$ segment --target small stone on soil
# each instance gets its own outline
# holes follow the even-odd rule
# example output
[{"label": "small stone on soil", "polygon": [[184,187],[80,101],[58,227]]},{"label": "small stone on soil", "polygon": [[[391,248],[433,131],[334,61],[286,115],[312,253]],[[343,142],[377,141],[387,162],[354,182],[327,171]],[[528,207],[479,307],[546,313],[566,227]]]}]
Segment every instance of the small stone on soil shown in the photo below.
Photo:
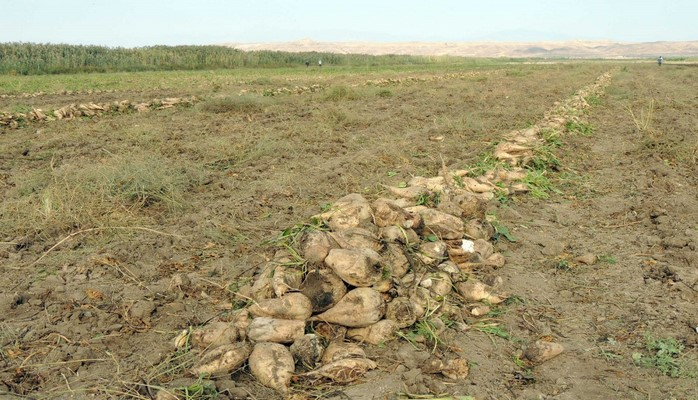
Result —
[{"label": "small stone on soil", "polygon": [[539,364],[549,360],[553,358],[562,353],[564,349],[563,346],[557,343],[538,340],[524,351],[524,357],[534,363]]},{"label": "small stone on soil", "polygon": [[575,258],[575,261],[579,263],[589,265],[593,265],[597,260],[597,258],[595,254],[591,253],[585,253]]}]

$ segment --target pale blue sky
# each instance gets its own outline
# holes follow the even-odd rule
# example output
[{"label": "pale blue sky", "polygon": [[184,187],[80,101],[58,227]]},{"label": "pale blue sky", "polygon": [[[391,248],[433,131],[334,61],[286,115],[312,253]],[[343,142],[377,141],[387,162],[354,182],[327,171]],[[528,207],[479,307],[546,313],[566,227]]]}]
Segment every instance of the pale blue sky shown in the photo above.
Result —
[{"label": "pale blue sky", "polygon": [[504,40],[509,41],[546,40],[591,40],[604,39],[620,41],[679,41],[698,40],[698,0],[387,0],[245,0],[0,0],[0,42],[22,42],[88,44],[131,47],[158,45],[241,43],[311,39],[317,41],[449,41]]}]

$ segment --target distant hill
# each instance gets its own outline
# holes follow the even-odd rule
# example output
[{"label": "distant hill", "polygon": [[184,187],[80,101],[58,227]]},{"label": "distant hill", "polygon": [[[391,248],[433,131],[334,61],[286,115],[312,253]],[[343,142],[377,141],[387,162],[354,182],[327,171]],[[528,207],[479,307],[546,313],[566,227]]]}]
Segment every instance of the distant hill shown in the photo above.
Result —
[{"label": "distant hill", "polygon": [[298,52],[328,52],[346,54],[359,54],[382,55],[388,54],[433,56],[443,55],[478,57],[553,58],[655,58],[661,55],[665,57],[698,57],[698,41],[674,42],[652,42],[640,43],[601,41],[555,41],[533,42],[370,42],[317,42],[307,39],[291,42],[261,43],[227,43],[223,45],[246,51],[259,50],[268,50]]}]

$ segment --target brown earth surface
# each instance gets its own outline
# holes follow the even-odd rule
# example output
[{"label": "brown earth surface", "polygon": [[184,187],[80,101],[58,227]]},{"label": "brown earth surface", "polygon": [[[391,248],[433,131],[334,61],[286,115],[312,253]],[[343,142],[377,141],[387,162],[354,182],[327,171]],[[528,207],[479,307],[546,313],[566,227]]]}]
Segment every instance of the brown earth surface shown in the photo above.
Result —
[{"label": "brown earth surface", "polygon": [[[261,98],[246,108],[225,103],[250,87],[238,84],[220,88],[195,107],[28,124],[0,132],[0,342],[0,398],[154,398],[159,390],[214,384],[221,398],[273,399],[282,397],[255,381],[246,366],[224,377],[201,381],[187,373],[193,360],[175,351],[173,340],[181,330],[227,320],[235,287],[271,258],[275,249],[269,242],[284,229],[306,221],[328,203],[353,192],[372,200],[387,195],[383,184],[395,186],[413,176],[436,176],[443,164],[454,170],[477,164],[507,132],[537,123],[552,106],[611,70],[612,82],[581,116],[594,132],[562,134],[557,154],[561,165],[549,175],[555,189],[546,200],[525,194],[490,202],[487,210],[517,241],[499,238],[494,247],[507,257],[504,268],[476,272],[480,280],[500,281],[510,300],[483,318],[468,316],[466,329],[447,329],[436,347],[398,339],[364,349],[379,367],[350,385],[294,383],[292,393],[297,399],[403,399],[470,395],[477,399],[696,399],[698,303],[696,162],[698,157],[697,68],[635,64],[578,63],[561,65],[523,65],[456,75],[436,72],[385,76],[394,80],[379,82],[360,74],[323,75],[319,70],[290,81],[294,85],[320,84],[323,90]],[[156,197],[127,202],[113,200],[98,186],[86,185],[113,171],[110,166],[123,170],[138,166],[187,179],[171,202]],[[684,347],[679,360],[684,366],[675,378],[634,361],[633,355],[652,356],[646,346],[648,337],[676,339]],[[456,381],[427,370],[428,359],[449,354],[466,358],[471,365],[468,379]],[[536,340],[559,342],[564,348],[563,354],[535,366],[522,360],[522,352]],[[35,107],[81,102],[76,96],[37,99]],[[267,83],[270,89],[290,85],[280,77]],[[166,97],[169,93],[160,91],[144,98]],[[102,101],[86,94],[85,101]],[[185,87],[172,94],[187,95]]]}]

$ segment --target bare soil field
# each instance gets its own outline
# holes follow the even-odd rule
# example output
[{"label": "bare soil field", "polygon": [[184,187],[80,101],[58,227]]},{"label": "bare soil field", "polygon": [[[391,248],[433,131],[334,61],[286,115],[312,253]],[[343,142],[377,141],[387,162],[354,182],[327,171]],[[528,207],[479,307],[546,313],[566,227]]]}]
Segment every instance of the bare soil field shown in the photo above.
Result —
[{"label": "bare soil field", "polygon": [[[282,399],[698,399],[698,344],[698,198],[695,191],[698,154],[698,69],[688,65],[583,63],[502,65],[474,70],[328,72],[331,65],[247,82],[232,78],[226,83],[192,88],[185,85],[109,93],[49,93],[38,97],[0,97],[0,111],[11,111],[20,105],[48,110],[71,104],[197,96],[196,104],[141,112],[110,112],[61,120],[25,121],[16,129],[0,129],[0,398],[64,399]],[[192,375],[199,354],[189,347],[174,345],[177,335],[230,320],[241,299],[235,293],[273,259],[285,231],[306,223],[344,195],[358,193],[370,202],[391,195],[386,186],[398,187],[416,176],[435,177],[443,170],[473,170],[490,165],[494,148],[509,132],[536,125],[548,111],[607,72],[611,83],[551,139],[544,182],[528,182],[535,191],[494,197],[483,212],[498,228],[489,243],[507,259],[501,268],[476,268],[467,275],[495,285],[504,302],[486,305],[486,313],[473,313],[473,302],[460,302],[459,320],[427,335],[412,325],[392,340],[361,347],[377,367],[348,383],[310,381],[298,373],[285,396],[257,382],[247,365],[214,377]],[[465,358],[470,373],[455,380],[432,368],[434,359]],[[561,344],[562,354],[537,361],[527,353],[536,342]]]}]

